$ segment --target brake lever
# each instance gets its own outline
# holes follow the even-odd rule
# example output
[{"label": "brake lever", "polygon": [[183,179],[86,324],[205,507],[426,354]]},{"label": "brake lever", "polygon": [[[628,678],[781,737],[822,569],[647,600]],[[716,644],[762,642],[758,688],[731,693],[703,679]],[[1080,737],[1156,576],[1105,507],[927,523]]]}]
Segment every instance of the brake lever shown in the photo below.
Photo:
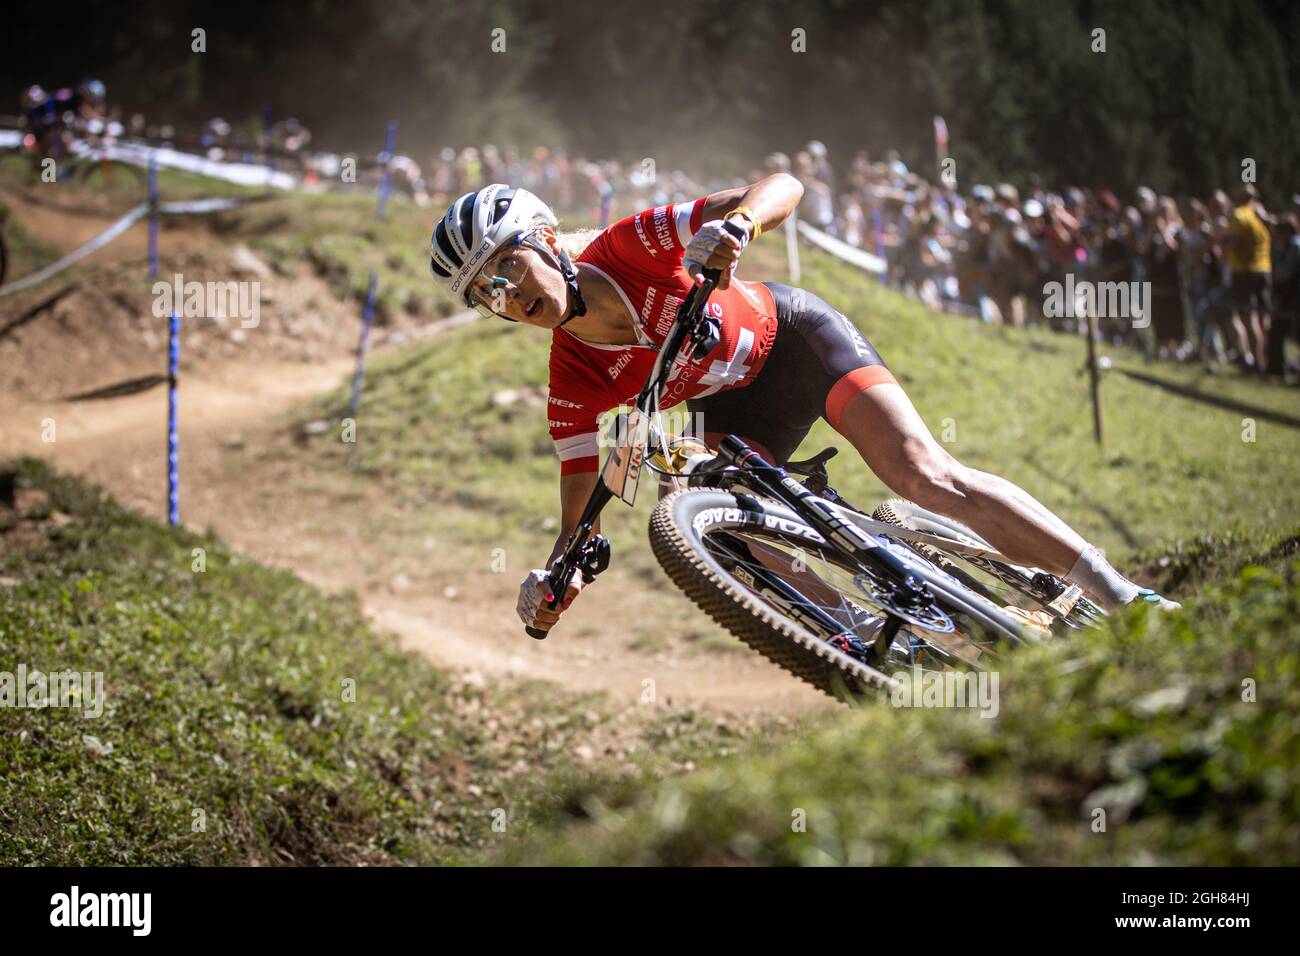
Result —
[{"label": "brake lever", "polygon": [[[584,585],[589,584],[609,566],[611,555],[610,542],[602,535],[598,534],[591,537],[581,548],[572,568],[564,558],[554,566],[548,580],[548,585],[551,590],[551,597],[545,604],[548,609],[553,609],[559,605],[575,572],[580,574]],[[549,632],[526,624],[525,631],[527,635],[537,640],[545,640]]]}]

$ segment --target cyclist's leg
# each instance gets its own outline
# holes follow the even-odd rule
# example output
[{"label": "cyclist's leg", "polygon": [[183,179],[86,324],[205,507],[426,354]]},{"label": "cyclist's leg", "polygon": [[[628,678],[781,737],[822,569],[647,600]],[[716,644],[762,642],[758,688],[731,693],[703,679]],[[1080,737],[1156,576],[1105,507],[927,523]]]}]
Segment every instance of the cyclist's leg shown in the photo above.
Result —
[{"label": "cyclist's leg", "polygon": [[1015,562],[1039,566],[1059,575],[1067,574],[1087,547],[1087,542],[1032,496],[1004,478],[964,466],[935,440],[902,388],[889,380],[862,382],[846,378],[839,394],[831,393],[833,402],[851,389],[831,423],[853,444],[873,472],[892,490],[926,508],[944,514],[969,526]]},{"label": "cyclist's leg", "polygon": [[[935,441],[904,391],[895,382],[879,381],[862,388],[847,375],[842,391],[828,400],[828,417],[853,444],[876,475],[895,491],[924,507],[964,522],[1014,562],[1041,567],[1079,586],[1109,609],[1132,602],[1145,592],[1117,571],[1100,552],[1027,492],[1003,478],[962,465]],[[1169,610],[1178,606],[1148,591],[1145,598]]]},{"label": "cyclist's leg", "polygon": [[847,318],[814,294],[795,289],[796,310],[790,322],[813,358],[801,371],[800,381],[820,398],[825,419],[852,443],[868,466],[891,490],[925,507],[964,522],[1011,559],[1065,575],[1088,545],[1080,536],[1027,493],[1006,480],[962,465],[934,439],[921,417],[876,350]]},{"label": "cyclist's leg", "polygon": [[[1114,569],[1099,551],[1024,490],[1001,477],[964,466],[935,441],[910,399],[860,333],[830,307],[811,310],[806,338],[822,362],[826,420],[852,443],[869,467],[889,488],[925,507],[965,523],[1015,562],[1037,566],[1066,578],[1111,608],[1135,600],[1142,590]],[[1151,596],[1167,607],[1177,606]]]}]

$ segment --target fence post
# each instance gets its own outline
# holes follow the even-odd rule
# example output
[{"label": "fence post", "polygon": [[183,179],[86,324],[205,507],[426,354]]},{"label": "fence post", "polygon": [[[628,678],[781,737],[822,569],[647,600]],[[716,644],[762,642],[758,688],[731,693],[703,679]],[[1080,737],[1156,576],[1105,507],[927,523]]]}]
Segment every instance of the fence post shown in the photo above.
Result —
[{"label": "fence post", "polygon": [[1100,399],[1100,380],[1095,341],[1098,331],[1098,324],[1094,309],[1088,309],[1086,323],[1087,357],[1092,405],[1095,442],[1100,447],[1103,441],[1102,418]]},{"label": "fence post", "polygon": [[173,310],[170,318],[168,360],[168,432],[167,437],[168,459],[168,523],[173,526],[180,525],[179,504],[179,453],[178,430],[178,398],[177,394],[180,347],[180,319],[177,311]]},{"label": "fence post", "polygon": [[150,154],[148,175],[149,191],[149,235],[148,244],[149,280],[156,279],[158,267],[158,233],[159,229],[158,214],[159,209],[157,179],[157,164],[156,155],[152,150]]},{"label": "fence post", "polygon": [[391,186],[390,177],[391,179],[390,168],[394,153],[397,128],[397,122],[391,121],[387,125],[384,151],[380,154],[380,159],[383,164],[378,201],[376,211],[376,219],[384,222],[386,215],[386,207]]},{"label": "fence post", "polygon": [[600,198],[600,228],[603,229],[609,225],[613,199],[613,189],[611,184],[606,183],[601,191]]},{"label": "fence post", "polygon": [[885,270],[880,277],[882,284],[888,285],[889,274],[888,261],[885,255],[883,235],[882,219],[880,209],[877,205],[872,211],[872,223],[875,251],[878,258],[885,262]]},{"label": "fence post", "polygon": [[797,211],[792,211],[784,223],[786,246],[790,283],[798,286],[801,276],[801,272],[798,249],[797,232]]},{"label": "fence post", "polygon": [[367,350],[368,338],[372,324],[377,287],[377,272],[371,271],[363,316],[363,326],[357,352],[357,358],[353,381],[352,392],[349,404],[348,417],[354,418],[358,408],[364,373],[364,363]]}]

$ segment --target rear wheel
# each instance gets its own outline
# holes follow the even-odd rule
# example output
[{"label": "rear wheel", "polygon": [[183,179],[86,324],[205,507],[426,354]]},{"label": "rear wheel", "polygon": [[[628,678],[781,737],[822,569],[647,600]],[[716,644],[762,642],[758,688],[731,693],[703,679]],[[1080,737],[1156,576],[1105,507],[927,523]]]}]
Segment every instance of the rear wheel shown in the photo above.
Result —
[{"label": "rear wheel", "polygon": [[[900,630],[886,653],[881,639],[893,583],[838,551],[792,511],[772,501],[718,491],[688,490],[665,497],[652,514],[649,532],[654,553],[672,580],[702,609],[741,640],[783,668],[834,697],[862,697],[894,685],[893,672],[918,666],[928,668],[980,668],[988,666],[1006,643],[1018,643],[1023,635],[1016,622],[902,547],[896,552],[927,585],[943,615],[921,610]],[[790,588],[802,601],[794,607],[773,589]],[[839,633],[829,633],[824,626],[828,619]]]},{"label": "rear wheel", "polygon": [[[1039,616],[1040,620],[1062,621],[1069,628],[1080,628],[1099,622],[1106,614],[1098,605],[1086,596],[1079,596],[1071,602],[1070,595],[1061,591],[1065,583],[1038,569],[968,554],[958,549],[899,539],[903,543],[992,601],[1017,607]],[[990,544],[968,527],[950,518],[927,510],[903,499],[890,499],[879,506],[871,516],[876,520],[910,530],[924,532],[959,545],[994,550]]]},{"label": "rear wheel", "polygon": [[77,179],[82,184],[110,196],[134,199],[144,198],[148,191],[147,172],[139,167],[120,160],[101,158],[87,158],[78,162]]}]

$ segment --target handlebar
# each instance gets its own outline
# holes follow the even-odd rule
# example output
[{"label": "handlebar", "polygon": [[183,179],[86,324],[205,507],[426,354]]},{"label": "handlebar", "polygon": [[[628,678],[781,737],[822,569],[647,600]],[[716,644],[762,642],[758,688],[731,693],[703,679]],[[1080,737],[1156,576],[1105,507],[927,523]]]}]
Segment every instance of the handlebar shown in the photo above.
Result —
[{"label": "handlebar", "polygon": [[[708,355],[720,340],[720,327],[717,320],[705,315],[704,307],[721,277],[721,270],[705,268],[684,301],[659,353],[654,366],[636,400],[636,408],[647,416],[656,408],[675,360],[689,340],[692,357]],[[603,481],[598,481],[573,532],[569,536],[561,555],[553,564],[547,580],[551,598],[544,605],[553,610],[562,600],[574,573],[582,573],[584,583],[589,583],[608,566],[610,553],[608,540],[600,535],[592,535],[595,519],[615,494]],[[548,631],[528,625],[524,631],[533,639],[544,640]],[[724,229],[740,238],[740,226],[724,221]]]}]

